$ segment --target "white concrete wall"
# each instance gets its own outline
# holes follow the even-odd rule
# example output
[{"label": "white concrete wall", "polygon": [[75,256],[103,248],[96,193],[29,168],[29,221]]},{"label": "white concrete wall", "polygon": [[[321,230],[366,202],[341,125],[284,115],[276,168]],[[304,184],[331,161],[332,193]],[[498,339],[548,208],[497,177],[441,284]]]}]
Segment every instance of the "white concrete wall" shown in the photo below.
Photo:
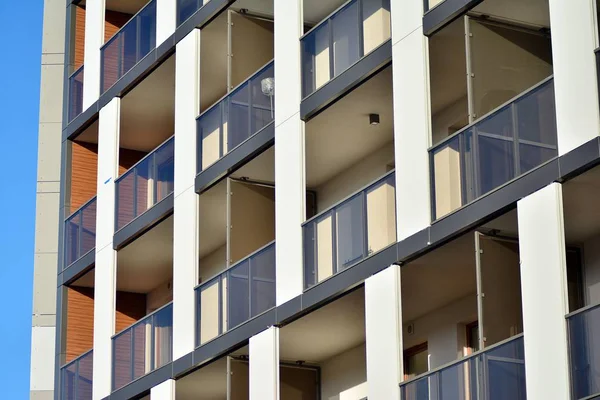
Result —
[{"label": "white concrete wall", "polygon": [[549,0],[551,29],[552,33],[552,45],[558,138],[558,153],[562,155],[597,136],[600,131],[600,123],[596,65],[594,49],[597,48],[594,0],[581,0],[573,2],[566,2],[562,0]]},{"label": "white concrete wall", "polygon": [[156,47],[159,46],[175,32],[176,26],[177,2],[174,0],[157,0],[156,7],[157,16],[156,27]]},{"label": "white concrete wall", "polygon": [[596,236],[584,242],[584,247],[583,251],[584,259],[584,269],[583,273],[584,279],[584,300],[586,305],[592,305],[600,303],[600,236]]},{"label": "white concrete wall", "polygon": [[366,353],[368,385],[368,397],[374,400],[399,399],[398,385],[403,376],[403,347],[401,281],[400,266],[393,265],[369,278],[365,282],[365,313]]},{"label": "white concrete wall", "polygon": [[100,110],[98,140],[98,165],[97,188],[96,223],[94,302],[94,319],[93,400],[100,400],[109,395],[111,391],[112,359],[112,343],[111,338],[115,331],[116,287],[116,252],[113,248],[114,220],[115,210],[115,186],[114,181],[118,174],[120,115],[121,98],[114,98],[110,103]]},{"label": "white concrete wall", "polygon": [[[431,369],[455,360],[464,355],[464,347],[466,343],[466,334],[465,325],[477,320],[477,308],[476,293],[448,304],[412,321],[405,321],[403,328],[404,350],[423,343],[427,341]],[[407,327],[410,322],[414,328],[413,334],[408,334]]]},{"label": "white concrete wall", "polygon": [[150,396],[149,400],[176,400],[176,381],[172,379],[169,379],[156,386],[151,388],[150,392]]},{"label": "white concrete wall", "polygon": [[560,183],[554,183],[524,198],[517,203],[520,258],[521,262],[521,284],[523,315],[525,362],[528,399],[568,399],[570,390],[567,343],[567,329],[565,316],[568,312],[567,282],[562,187]]},{"label": "white concrete wall", "polygon": [[[321,399],[332,400],[359,400],[367,397],[366,347],[364,342],[358,346],[348,350],[331,358],[321,363]],[[396,382],[396,392],[399,393],[398,386]],[[384,397],[387,399],[392,399],[392,397]]]},{"label": "white concrete wall", "polygon": [[106,0],[88,0],[86,3],[85,26],[84,70],[83,99],[83,110],[85,110],[99,98],[100,94],[101,60],[101,54],[100,49],[104,42],[105,1]]},{"label": "white concrete wall", "polygon": [[279,387],[280,383],[279,378],[279,327],[272,327],[250,338],[249,343],[249,387],[250,393],[249,400],[279,400]]},{"label": "white concrete wall", "polygon": [[173,356],[174,360],[194,350],[195,344],[195,297],[194,288],[198,282],[198,258],[199,215],[198,196],[193,188],[196,172],[196,124],[195,119],[199,113],[200,31],[196,29],[176,45],[175,90],[175,136],[174,199],[173,288],[174,307],[173,312]]},{"label": "white concrete wall", "polygon": [[393,165],[394,161],[394,148],[393,143],[390,143],[366,157],[356,164],[340,173],[316,188],[317,196],[317,213],[327,209],[354,192],[373,182],[387,173],[389,165]]},{"label": "white concrete wall", "polygon": [[300,37],[303,31],[301,0],[274,1],[275,29],[275,41],[274,46],[275,60],[275,138],[276,226],[276,271],[277,277],[276,304],[279,305],[302,293],[303,287],[302,242],[302,232],[301,225],[305,218],[304,123],[300,120],[301,78],[300,67]]},{"label": "white concrete wall", "polygon": [[391,0],[392,35],[392,59],[400,61],[392,63],[393,73],[394,137],[396,164],[397,237],[399,241],[427,227],[431,223],[430,200],[429,159],[427,150],[430,145],[430,112],[428,62],[428,39],[423,34],[422,24],[423,10],[423,2],[412,0]]}]

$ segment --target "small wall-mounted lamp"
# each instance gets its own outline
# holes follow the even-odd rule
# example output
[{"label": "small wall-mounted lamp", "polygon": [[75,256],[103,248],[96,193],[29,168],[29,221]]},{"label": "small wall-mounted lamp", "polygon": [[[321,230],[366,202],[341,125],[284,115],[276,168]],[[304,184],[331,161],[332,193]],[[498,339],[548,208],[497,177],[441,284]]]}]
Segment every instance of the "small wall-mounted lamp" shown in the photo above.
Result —
[{"label": "small wall-mounted lamp", "polygon": [[379,114],[369,114],[369,121],[370,125],[378,125],[380,122],[380,118]]}]

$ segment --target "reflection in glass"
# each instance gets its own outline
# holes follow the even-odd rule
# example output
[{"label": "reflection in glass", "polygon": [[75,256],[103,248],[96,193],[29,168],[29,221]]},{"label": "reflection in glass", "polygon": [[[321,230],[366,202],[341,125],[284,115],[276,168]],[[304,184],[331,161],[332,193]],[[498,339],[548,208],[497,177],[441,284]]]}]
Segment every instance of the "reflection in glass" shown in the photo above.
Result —
[{"label": "reflection in glass", "polygon": [[596,306],[583,312],[568,317],[568,326],[571,380],[573,399],[577,399],[586,398],[594,394],[600,393],[600,307]]}]

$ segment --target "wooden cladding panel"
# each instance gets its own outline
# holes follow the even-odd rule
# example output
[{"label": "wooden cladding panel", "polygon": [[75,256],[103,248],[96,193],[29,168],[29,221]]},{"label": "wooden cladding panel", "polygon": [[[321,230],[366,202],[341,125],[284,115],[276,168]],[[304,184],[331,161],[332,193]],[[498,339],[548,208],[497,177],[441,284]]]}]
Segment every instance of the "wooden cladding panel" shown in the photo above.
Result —
[{"label": "wooden cladding panel", "polygon": [[71,172],[71,196],[70,201],[71,207],[70,209],[71,213],[77,210],[86,202],[96,195],[97,189],[97,174],[98,148],[97,144],[81,142],[72,142]]},{"label": "wooden cladding panel", "polygon": [[105,23],[104,42],[108,41],[114,34],[130,20],[133,15],[109,10],[106,10],[105,15]]},{"label": "wooden cladding panel", "polygon": [[81,287],[67,287],[67,318],[66,341],[66,362],[69,362],[76,358],[93,347],[94,305],[94,289]]},{"label": "wooden cladding panel", "polygon": [[118,291],[116,297],[116,308],[115,331],[117,333],[128,327],[137,321],[143,318],[146,314],[146,294],[124,292]]}]

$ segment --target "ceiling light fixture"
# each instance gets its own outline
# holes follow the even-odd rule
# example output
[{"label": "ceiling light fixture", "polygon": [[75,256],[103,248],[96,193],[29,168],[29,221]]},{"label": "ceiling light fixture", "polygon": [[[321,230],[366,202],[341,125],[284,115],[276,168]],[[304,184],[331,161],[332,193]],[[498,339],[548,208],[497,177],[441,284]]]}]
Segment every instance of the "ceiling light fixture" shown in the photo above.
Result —
[{"label": "ceiling light fixture", "polygon": [[380,122],[380,118],[379,114],[369,114],[369,121],[370,125],[378,125]]}]

